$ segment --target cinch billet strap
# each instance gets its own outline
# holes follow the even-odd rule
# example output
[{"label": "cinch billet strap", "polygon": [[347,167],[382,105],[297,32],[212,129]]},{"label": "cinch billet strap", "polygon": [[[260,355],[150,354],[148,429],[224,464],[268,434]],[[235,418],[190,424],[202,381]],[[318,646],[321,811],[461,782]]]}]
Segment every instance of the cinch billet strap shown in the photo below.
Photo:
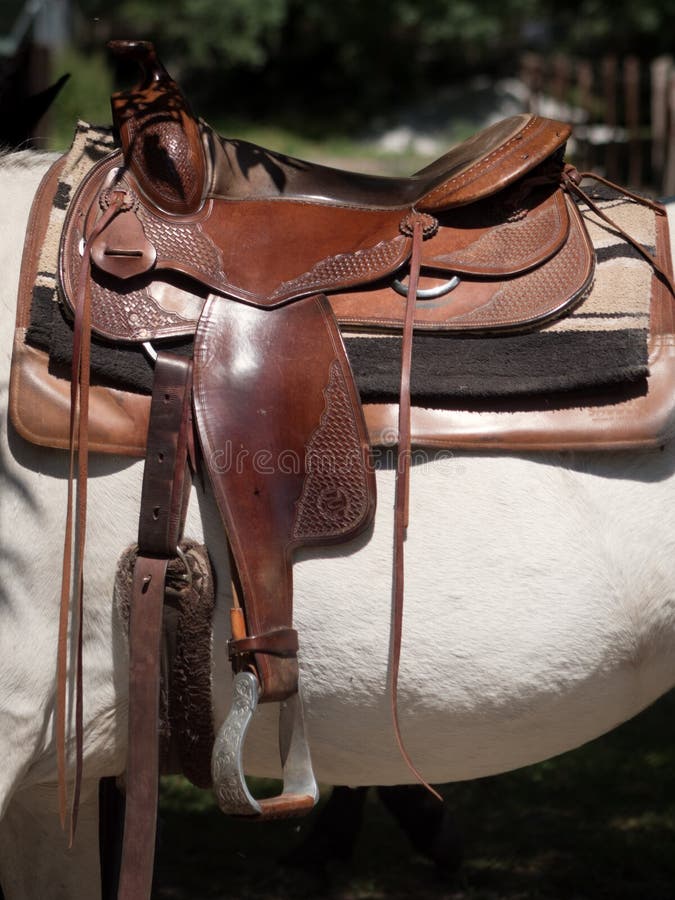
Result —
[{"label": "cinch billet strap", "polygon": [[191,481],[188,460],[192,424],[191,407],[192,361],[167,353],[159,353],[156,363],[139,523],[138,557],[135,564],[129,630],[130,666],[129,695],[129,727],[124,834],[118,900],[149,900],[152,888],[159,778],[159,697],[162,619],[167,565],[176,556],[183,527]]}]

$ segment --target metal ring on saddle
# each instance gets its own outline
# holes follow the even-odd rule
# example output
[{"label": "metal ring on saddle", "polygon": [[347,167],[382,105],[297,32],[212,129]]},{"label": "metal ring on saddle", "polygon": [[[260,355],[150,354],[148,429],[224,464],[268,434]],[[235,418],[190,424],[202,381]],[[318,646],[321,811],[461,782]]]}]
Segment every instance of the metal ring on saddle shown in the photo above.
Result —
[{"label": "metal ring on saddle", "polygon": [[[429,299],[436,299],[446,295],[456,288],[460,284],[461,280],[457,275],[453,275],[452,278],[434,287],[417,290],[416,299],[424,300]],[[394,279],[392,283],[393,289],[403,297],[407,297],[408,293],[408,288],[400,279]]]}]

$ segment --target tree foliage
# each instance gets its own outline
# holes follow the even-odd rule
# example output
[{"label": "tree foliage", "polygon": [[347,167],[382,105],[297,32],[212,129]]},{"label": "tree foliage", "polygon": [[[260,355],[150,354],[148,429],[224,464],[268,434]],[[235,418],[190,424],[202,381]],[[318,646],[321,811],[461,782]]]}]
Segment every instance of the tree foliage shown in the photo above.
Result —
[{"label": "tree foliage", "polygon": [[118,7],[116,15],[126,21],[135,33],[154,36],[158,43],[165,43],[174,55],[186,62],[210,66],[217,60],[223,67],[244,66],[255,68],[265,65],[274,53],[278,52],[281,32],[288,13],[288,0],[189,0],[125,0]]},{"label": "tree foliage", "polygon": [[515,72],[519,54],[528,49],[593,56],[608,51],[652,56],[672,50],[672,36],[675,32],[675,0],[580,0],[574,5],[559,4],[558,0],[351,0],[329,3],[324,0],[118,0],[113,12],[104,0],[79,0],[86,17],[97,17],[96,35],[99,40],[102,28],[112,36],[126,34],[153,38],[166,59],[201,103],[200,109],[227,104],[251,113],[278,108],[298,96],[309,111],[357,108],[365,113],[407,99],[432,85],[453,83],[470,71]]}]

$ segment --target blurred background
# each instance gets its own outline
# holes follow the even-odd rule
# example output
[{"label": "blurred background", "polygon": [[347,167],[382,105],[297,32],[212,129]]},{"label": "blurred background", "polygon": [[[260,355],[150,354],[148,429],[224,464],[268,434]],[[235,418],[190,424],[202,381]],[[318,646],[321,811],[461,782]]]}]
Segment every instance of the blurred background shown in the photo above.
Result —
[{"label": "blurred background", "polygon": [[224,133],[257,139],[274,149],[329,161],[351,157],[351,167],[396,173],[411,172],[490,121],[526,108],[575,123],[572,157],[580,168],[592,167],[612,179],[663,195],[675,192],[675,0],[579,0],[565,5],[549,0],[346,0],[334,4],[319,0],[119,0],[114,6],[101,0],[2,0],[0,7],[0,119],[14,121],[12,133],[0,134],[4,144],[25,141],[16,124],[51,99],[49,87],[69,73],[47,116],[28,125],[33,143],[58,149],[67,147],[77,117],[98,123],[109,122],[108,97],[119,77],[103,48],[110,37],[142,37],[154,40],[167,67],[182,85],[197,112]]}]

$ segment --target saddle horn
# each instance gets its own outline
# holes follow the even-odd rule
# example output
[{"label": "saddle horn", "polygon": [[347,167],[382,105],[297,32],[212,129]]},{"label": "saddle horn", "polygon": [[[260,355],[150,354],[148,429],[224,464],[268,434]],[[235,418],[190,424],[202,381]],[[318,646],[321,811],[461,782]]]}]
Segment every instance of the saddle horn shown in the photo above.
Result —
[{"label": "saddle horn", "polygon": [[111,100],[113,119],[120,136],[126,167],[133,175],[142,193],[159,209],[172,215],[187,216],[194,214],[201,208],[207,186],[207,164],[200,126],[182,92],[161,63],[151,42],[144,41],[114,40],[107,45],[116,56],[132,58],[141,68],[141,79],[136,86],[128,90],[113,93]]}]

